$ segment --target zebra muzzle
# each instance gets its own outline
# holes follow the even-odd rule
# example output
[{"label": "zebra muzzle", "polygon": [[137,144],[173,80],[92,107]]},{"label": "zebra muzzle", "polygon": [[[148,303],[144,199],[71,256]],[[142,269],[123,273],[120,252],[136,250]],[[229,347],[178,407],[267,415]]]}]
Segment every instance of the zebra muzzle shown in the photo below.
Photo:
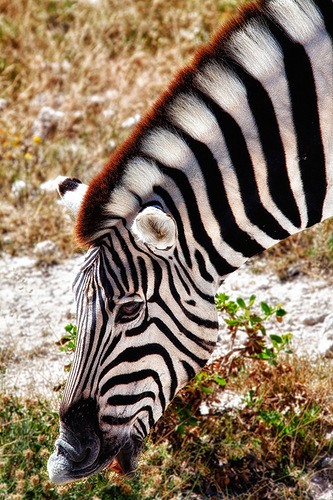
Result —
[{"label": "zebra muzzle", "polygon": [[49,459],[48,464],[48,470],[50,478],[55,484],[61,484],[90,475],[97,470],[101,468],[99,462],[100,449],[101,447],[99,438],[96,434],[91,433],[82,440],[78,439],[71,431],[62,429],[60,435],[55,444],[56,449]]}]

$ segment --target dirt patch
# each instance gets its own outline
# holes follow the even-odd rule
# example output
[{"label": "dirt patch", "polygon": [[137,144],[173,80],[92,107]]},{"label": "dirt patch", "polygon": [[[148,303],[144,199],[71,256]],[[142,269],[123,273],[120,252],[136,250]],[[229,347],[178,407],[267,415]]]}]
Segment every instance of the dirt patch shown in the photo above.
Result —
[{"label": "dirt patch", "polygon": [[60,351],[55,342],[60,339],[64,332],[64,326],[71,322],[75,321],[75,308],[71,284],[80,266],[82,256],[70,259],[61,264],[47,267],[35,267],[36,259],[25,257],[13,257],[3,256],[0,261],[0,361],[6,370],[2,375],[2,386],[8,391],[16,391],[20,395],[40,394],[49,397],[53,392],[53,387],[63,381],[66,376],[63,366],[69,362],[68,356]]}]

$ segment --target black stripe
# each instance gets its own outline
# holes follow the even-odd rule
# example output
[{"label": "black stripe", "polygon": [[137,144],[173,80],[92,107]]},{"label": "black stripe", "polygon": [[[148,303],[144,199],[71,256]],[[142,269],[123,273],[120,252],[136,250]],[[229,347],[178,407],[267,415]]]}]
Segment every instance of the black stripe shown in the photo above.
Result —
[{"label": "black stripe", "polygon": [[[184,307],[182,299],[180,296],[174,283],[169,261],[160,255],[155,257],[163,261],[167,270],[168,278],[168,282],[171,295],[175,301],[179,306],[186,317],[191,321],[195,323],[199,326],[204,326],[207,328],[215,329],[219,327],[217,321],[212,321],[195,315],[189,311]],[[152,298],[150,298],[149,302],[152,302]]]},{"label": "black stripe", "polygon": [[110,390],[114,387],[121,385],[128,385],[134,382],[139,382],[148,378],[151,377],[157,385],[159,390],[159,397],[163,413],[166,407],[166,403],[161,382],[160,381],[158,373],[153,370],[146,369],[139,371],[132,372],[125,374],[117,375],[106,381],[100,390],[100,396],[102,397]]},{"label": "black stripe", "polygon": [[103,243],[103,247],[108,250],[111,257],[110,260],[105,254],[104,263],[107,268],[107,271],[115,283],[119,290],[121,296],[124,296],[126,294],[125,290],[119,280],[117,274],[113,270],[111,266],[111,259],[115,265],[119,268],[122,274],[122,279],[124,284],[124,278],[126,281],[125,287],[128,292],[128,284],[127,280],[126,271],[120,260],[118,255],[116,251],[114,250],[112,242],[111,235],[109,235],[107,239]]},{"label": "black stripe", "polygon": [[267,92],[259,81],[251,75],[235,61],[228,59],[227,63],[238,76],[246,88],[248,103],[256,123],[267,166],[268,185],[271,196],[275,203],[280,209],[296,227],[300,227],[301,223],[300,215],[298,209],[290,184],[286,167],[285,154],[273,105]]},{"label": "black stripe", "polygon": [[[90,285],[92,292],[92,296],[89,300],[89,307],[86,306],[85,309],[87,318],[91,318],[90,328],[85,330],[83,333],[85,340],[85,344],[87,340],[89,341],[82,352],[85,356],[81,358],[81,362],[82,370],[86,369],[87,362],[92,352],[92,348],[94,341],[97,326],[96,303],[96,287],[95,282],[93,279]],[[91,367],[91,363],[88,370],[88,374],[84,380],[83,387],[85,387],[87,383],[90,373]],[[90,314],[88,316],[88,310]],[[82,363],[85,360],[85,364]]]},{"label": "black stripe", "polygon": [[[160,296],[155,301],[173,322],[179,331],[183,334],[190,340],[209,353],[211,353],[217,342],[212,342],[201,338],[194,334],[184,327],[184,325],[179,321],[171,310],[162,299]],[[213,329],[218,329],[218,322],[209,321],[208,328]],[[203,319],[201,326],[206,326]],[[155,318],[151,319],[155,321]],[[200,331],[200,327],[198,330]]]},{"label": "black stripe", "polygon": [[143,432],[144,437],[147,436],[148,432],[145,425],[141,419],[139,418],[138,417],[137,421],[139,424]]},{"label": "black stripe", "polygon": [[189,381],[194,377],[196,373],[192,366],[184,360],[182,360],[182,363],[184,368],[186,372],[188,377],[188,381]]},{"label": "black stripe", "polygon": [[155,401],[156,397],[154,393],[150,391],[145,391],[139,394],[120,395],[120,394],[109,397],[107,401],[109,406],[126,406],[135,404],[140,401],[146,398],[149,398]]},{"label": "black stripe", "polygon": [[[236,173],[238,182],[245,211],[249,220],[273,239],[284,239],[290,235],[265,208],[262,204],[259,193],[255,177],[253,165],[242,131],[238,124],[233,118],[208,96],[195,88],[195,91],[210,109],[215,116],[225,140],[229,155]],[[286,171],[282,171],[282,177],[279,182],[283,180],[288,192],[290,191],[289,181],[287,176]],[[270,189],[272,197],[281,208],[271,189]],[[278,138],[279,146],[283,147],[280,139]],[[285,167],[285,160],[283,154],[283,162]],[[271,176],[270,183],[274,182]]]},{"label": "black stripe", "polygon": [[[129,231],[128,235],[131,243],[134,248],[149,258],[151,262],[153,267],[153,271],[151,274],[155,279],[154,291],[152,301],[154,301],[154,297],[157,297],[159,294],[159,286],[161,282],[163,275],[162,270],[158,263],[156,262],[155,258],[153,259],[150,253],[137,246],[136,242],[131,233]],[[180,259],[177,248],[174,249],[174,255],[178,263],[187,279],[189,283],[191,288],[197,293],[199,297],[211,304],[215,304],[214,296],[206,294],[199,289],[191,277],[187,268],[183,264]],[[165,191],[161,188],[158,188],[163,191]],[[236,268],[231,268],[234,270]]]},{"label": "black stripe", "polygon": [[[205,365],[209,357],[203,358],[205,359],[200,358],[195,354],[183,345],[179,339],[173,333],[161,319],[157,318],[150,319],[149,325],[154,323],[160,331],[164,334],[177,349],[191,359],[201,367]],[[204,346],[203,349],[207,351]]]},{"label": "black stripe", "polygon": [[[113,281],[115,285],[118,289],[120,297],[125,296],[126,292],[119,280],[117,275],[112,268],[110,259],[108,258],[112,255],[107,255],[105,251],[102,254],[103,267],[104,266],[106,270],[106,274],[110,277],[108,279]],[[106,244],[105,247],[109,254],[109,248]]]},{"label": "black stripe", "polygon": [[101,353],[104,356],[102,356],[99,364],[102,365],[104,364],[114,350],[115,348],[118,344],[122,337],[122,336],[123,335],[119,334],[113,338],[111,343],[105,352]]},{"label": "black stripe", "polygon": [[100,286],[103,287],[106,298],[108,302],[108,306],[111,313],[114,309],[116,305],[114,299],[115,292],[111,284],[110,278],[110,274],[106,272],[108,267],[108,263],[104,252],[101,252],[101,257],[100,255],[101,263],[99,275]]},{"label": "black stripe", "polygon": [[153,355],[157,355],[163,358],[163,360],[168,368],[170,375],[171,382],[170,393],[171,393],[170,400],[174,397],[175,393],[178,383],[177,375],[172,362],[170,355],[164,347],[159,344],[154,343],[136,347],[128,347],[122,352],[103,369],[100,374],[100,380],[102,380],[105,375],[111,371],[111,369],[120,364],[125,362],[134,363],[148,356]]},{"label": "black stripe", "polygon": [[202,292],[197,286],[189,274],[187,270],[180,260],[177,249],[177,247],[174,252],[174,255],[178,263],[187,279],[190,284],[191,288],[196,292],[198,296],[209,303],[214,304],[215,304],[214,296],[212,295],[208,295]]},{"label": "black stripe", "polygon": [[327,185],[326,180],[325,160],[322,142],[318,110],[316,88],[310,60],[303,46],[294,42],[274,24],[270,22],[269,26],[273,34],[283,50],[285,68],[290,94],[293,118],[297,142],[299,163],[308,212],[308,228],[321,220],[323,204],[325,198]]},{"label": "black stripe", "polygon": [[147,293],[148,281],[148,275],[147,271],[146,264],[143,258],[139,256],[138,259],[138,264],[140,269],[141,281],[141,286],[144,297],[146,298]]},{"label": "black stripe", "polygon": [[203,279],[210,283],[211,283],[215,280],[207,270],[206,268],[205,261],[202,255],[199,251],[200,250],[195,250],[195,257],[197,261],[199,268],[200,273]]},{"label": "black stripe", "polygon": [[129,271],[133,286],[133,290],[131,291],[136,291],[139,289],[139,285],[137,271],[136,267],[133,260],[133,256],[129,249],[127,242],[125,240],[116,226],[114,229],[115,234],[119,241],[121,246],[122,250],[126,256],[129,267]]},{"label": "black stripe", "polygon": [[191,295],[191,291],[189,287],[182,276],[178,267],[175,263],[174,265],[174,268],[179,279],[184,289],[186,294],[190,296]]},{"label": "black stripe", "polygon": [[[101,287],[97,285],[97,291],[93,291],[97,294],[98,300],[95,299],[93,305],[94,316],[95,316],[94,322],[94,326],[92,325],[89,332],[90,341],[87,352],[90,356],[93,353],[92,360],[89,355],[86,360],[86,365],[90,363],[88,371],[87,371],[83,386],[83,391],[88,383],[90,377],[93,384],[96,379],[97,375],[100,368],[101,358],[103,351],[101,351],[101,345],[103,340],[105,339],[106,329],[109,317],[105,307],[105,302],[101,292]],[[96,329],[97,328],[96,319],[96,306],[97,300],[99,305],[99,312],[102,313],[102,324],[98,333]],[[113,349],[120,339],[119,336],[113,339],[112,343]],[[93,343],[96,339],[97,334],[98,335],[98,339],[96,347],[93,352]],[[99,352],[99,359],[96,363],[96,358],[98,355]],[[84,331],[86,337],[88,332]],[[92,369],[95,364],[95,370]],[[86,366],[83,367],[86,369]]]},{"label": "black stripe", "polygon": [[210,149],[206,144],[195,139],[182,129],[173,124],[175,132],[181,137],[191,150],[199,165],[205,181],[208,202],[219,225],[222,239],[234,249],[249,258],[264,249],[259,243],[252,239],[250,235],[241,230],[237,224],[227,199],[222,177],[219,167]]},{"label": "black stripe", "polygon": [[191,269],[192,267],[192,263],[186,239],[184,226],[182,219],[178,210],[172,198],[168,192],[164,189],[159,186],[154,186],[153,190],[164,202],[168,209],[172,215],[176,223],[178,232],[178,240],[182,250],[187,266]]},{"label": "black stripe", "polygon": [[128,417],[116,417],[108,415],[104,415],[102,416],[102,420],[110,425],[123,425],[129,422],[135,418],[136,416],[144,411],[147,411],[149,419],[149,423],[150,427],[153,427],[155,422],[154,421],[153,417],[152,408],[151,407],[147,405],[138,410],[132,415]]},{"label": "black stripe", "polygon": [[182,194],[186,205],[193,235],[196,240],[202,247],[206,249],[208,256],[219,275],[223,276],[236,270],[237,268],[229,264],[217,251],[210,237],[207,233],[203,224],[194,193],[185,173],[175,168],[167,167],[156,160],[154,160],[157,165],[163,173],[172,179]]}]

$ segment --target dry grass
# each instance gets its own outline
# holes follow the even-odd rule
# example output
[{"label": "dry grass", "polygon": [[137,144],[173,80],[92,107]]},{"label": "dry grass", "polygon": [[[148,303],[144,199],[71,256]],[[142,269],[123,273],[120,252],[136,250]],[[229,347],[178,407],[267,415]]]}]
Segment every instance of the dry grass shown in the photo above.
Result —
[{"label": "dry grass", "polygon": [[[219,388],[209,395],[203,393],[195,382],[178,394],[162,420],[158,423],[150,441],[151,445],[143,459],[141,480],[149,484],[152,465],[156,467],[156,476],[161,478],[160,485],[155,486],[155,494],[163,491],[163,498],[175,498],[181,483],[184,490],[194,491],[204,495],[222,495],[217,498],[268,499],[304,499],[317,498],[310,493],[313,489],[310,480],[316,477],[318,482],[323,472],[321,465],[325,456],[330,456],[332,445],[333,380],[331,366],[327,363],[319,364],[315,367],[305,360],[290,358],[280,362],[276,367],[257,361],[248,362],[243,372],[229,379],[227,387],[234,393],[243,396],[244,405],[240,408],[232,411],[214,410],[212,405],[209,416],[201,415],[199,410],[201,401],[213,401],[223,389]],[[188,417],[182,432],[177,431],[188,412]],[[172,493],[172,480],[174,484],[174,497]]]},{"label": "dry grass", "polygon": [[333,219],[331,218],[307,230],[297,234],[285,240],[278,245],[270,249],[261,256],[277,273],[282,280],[292,278],[298,274],[302,273],[318,277],[320,276],[326,279],[332,279],[333,261]]},{"label": "dry grass", "polygon": [[[145,445],[146,449],[140,461],[137,477],[132,482],[108,470],[73,484],[57,487],[47,479],[46,462],[58,432],[58,417],[48,402],[29,399],[24,402],[6,394],[0,394],[0,498],[46,500],[44,499],[81,500],[95,498],[125,500],[178,500],[205,498],[256,500],[316,499],[315,486],[326,476],[331,477],[330,461],[324,458],[332,454],[333,375],[328,364],[315,367],[302,359],[281,360],[277,367],[251,359],[237,378],[229,377],[228,388],[245,398],[241,408],[232,411],[212,410],[210,415],[202,415],[199,410],[200,403],[214,399],[222,389],[220,385],[208,395],[195,380],[178,394]],[[318,380],[321,387],[313,386],[313,380]],[[316,483],[309,483],[316,477]]]},{"label": "dry grass", "polygon": [[[70,240],[70,226],[57,202],[57,198],[38,191],[40,184],[59,175],[73,175],[89,182],[101,168],[116,146],[129,135],[131,127],[122,125],[124,121],[138,114],[143,115],[164,89],[173,75],[193,54],[197,46],[209,38],[210,34],[240,1],[193,0],[185,2],[178,0],[168,1],[124,0],[121,4],[116,0],[83,1],[61,0],[0,0],[0,98],[5,99],[0,114],[0,221],[1,247],[13,254],[31,249],[39,241],[49,239],[57,243],[63,253],[72,253],[75,249]],[[36,120],[43,105],[63,114],[48,126],[39,127]],[[11,194],[13,183],[18,180],[25,181],[25,186],[17,196]]]}]

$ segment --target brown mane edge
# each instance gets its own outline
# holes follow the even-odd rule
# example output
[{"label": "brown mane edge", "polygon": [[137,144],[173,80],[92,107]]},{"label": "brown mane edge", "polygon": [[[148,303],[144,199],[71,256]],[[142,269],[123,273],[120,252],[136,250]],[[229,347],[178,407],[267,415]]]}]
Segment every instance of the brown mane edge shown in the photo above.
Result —
[{"label": "brown mane edge", "polygon": [[75,228],[76,240],[81,247],[94,243],[95,235],[102,229],[105,218],[104,207],[109,201],[111,192],[120,181],[126,161],[134,152],[138,143],[146,131],[152,127],[160,124],[163,119],[163,111],[175,91],[186,87],[191,80],[196,68],[215,54],[216,50],[233,32],[241,27],[252,17],[261,10],[268,0],[255,0],[248,4],[242,5],[236,14],[220,28],[210,42],[199,49],[190,64],[178,72],[167,89],[156,102],[152,108],[136,127],[129,137],[110,158],[101,172],[93,180],[89,186],[78,215]]}]

